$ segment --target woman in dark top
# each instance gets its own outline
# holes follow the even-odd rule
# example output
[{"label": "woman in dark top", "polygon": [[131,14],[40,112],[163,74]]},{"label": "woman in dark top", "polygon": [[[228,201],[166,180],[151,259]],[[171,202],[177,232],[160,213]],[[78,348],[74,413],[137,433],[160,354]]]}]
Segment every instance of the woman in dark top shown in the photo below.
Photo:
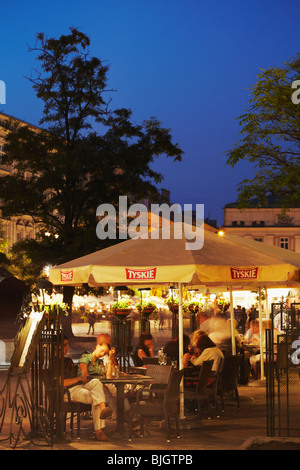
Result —
[{"label": "woman in dark top", "polygon": [[133,357],[134,365],[138,367],[143,366],[143,357],[154,357],[154,346],[152,341],[153,339],[151,334],[147,333],[143,332],[139,338],[139,342],[137,346],[133,355]]}]

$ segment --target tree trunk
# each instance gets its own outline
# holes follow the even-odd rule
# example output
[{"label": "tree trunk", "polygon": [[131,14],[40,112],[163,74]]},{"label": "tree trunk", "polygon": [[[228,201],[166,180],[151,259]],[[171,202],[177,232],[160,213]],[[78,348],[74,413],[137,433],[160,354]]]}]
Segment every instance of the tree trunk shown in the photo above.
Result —
[{"label": "tree trunk", "polygon": [[64,332],[65,335],[69,338],[74,337],[74,335],[72,329],[72,302],[75,289],[75,287],[71,286],[64,286],[63,289],[63,302],[68,305],[68,316],[64,315],[63,318],[62,324]]}]

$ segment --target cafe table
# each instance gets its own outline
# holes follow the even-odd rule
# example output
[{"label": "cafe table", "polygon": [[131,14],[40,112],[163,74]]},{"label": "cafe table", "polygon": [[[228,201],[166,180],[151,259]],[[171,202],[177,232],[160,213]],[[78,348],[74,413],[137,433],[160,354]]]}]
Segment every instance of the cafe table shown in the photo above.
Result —
[{"label": "cafe table", "polygon": [[127,374],[120,372],[120,376],[117,378],[114,377],[110,379],[92,375],[91,378],[98,378],[104,384],[111,384],[115,385],[116,389],[116,398],[117,420],[117,429],[120,433],[124,431],[124,388],[126,384],[141,385],[148,385],[152,383],[154,379],[152,377],[144,375],[133,373],[135,374]]}]

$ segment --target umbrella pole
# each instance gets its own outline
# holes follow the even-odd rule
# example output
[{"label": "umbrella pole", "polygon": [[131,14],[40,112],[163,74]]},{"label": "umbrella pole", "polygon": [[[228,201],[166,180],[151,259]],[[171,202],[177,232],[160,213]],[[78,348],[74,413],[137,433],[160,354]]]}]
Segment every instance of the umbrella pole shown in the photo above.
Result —
[{"label": "umbrella pole", "polygon": [[233,296],[232,287],[230,284],[230,321],[231,331],[232,349],[232,355],[236,355],[236,349],[235,330],[234,313],[233,300]]},{"label": "umbrella pole", "polygon": [[261,293],[261,287],[258,288],[259,302],[259,325],[260,345],[260,356],[261,376],[262,381],[264,378],[264,344],[263,337],[262,318],[262,312]]},{"label": "umbrella pole", "polygon": [[[182,292],[183,291],[182,287],[182,283],[178,283],[179,293],[179,313],[178,317],[179,329],[179,369],[180,371],[183,367],[183,312],[182,303],[183,299]],[[184,380],[182,379],[180,387],[180,419],[184,419],[185,418],[184,413]]]},{"label": "umbrella pole", "polygon": [[265,305],[266,319],[270,319],[269,309],[268,300],[268,291],[266,286],[265,288]]}]

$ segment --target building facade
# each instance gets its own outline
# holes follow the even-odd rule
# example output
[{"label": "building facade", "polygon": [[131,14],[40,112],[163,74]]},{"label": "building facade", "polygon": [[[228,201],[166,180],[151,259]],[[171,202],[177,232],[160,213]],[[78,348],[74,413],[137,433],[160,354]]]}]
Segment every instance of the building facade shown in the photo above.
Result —
[{"label": "building facade", "polygon": [[275,246],[294,251],[300,252],[300,208],[291,208],[284,211],[277,204],[266,207],[251,207],[241,210],[234,204],[228,204],[223,208],[224,214],[224,218],[222,230],[227,233],[244,237]]},{"label": "building facade", "polygon": [[[0,210],[0,239],[8,244],[8,248],[18,241],[28,238],[35,238],[38,228],[38,224],[35,224],[30,216],[26,216],[3,218]],[[19,125],[28,125],[32,128],[39,129],[34,126],[32,126],[22,121],[0,112],[0,175],[11,173],[11,168],[1,164],[1,155],[3,155],[3,150],[7,133],[8,133],[11,120]],[[24,178],[26,178],[27,174],[24,174]]]}]

